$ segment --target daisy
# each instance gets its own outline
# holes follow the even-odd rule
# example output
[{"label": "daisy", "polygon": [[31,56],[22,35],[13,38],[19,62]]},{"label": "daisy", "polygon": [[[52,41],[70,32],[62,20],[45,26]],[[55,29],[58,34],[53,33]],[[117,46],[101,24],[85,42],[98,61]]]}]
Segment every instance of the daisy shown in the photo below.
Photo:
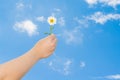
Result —
[{"label": "daisy", "polygon": [[53,26],[54,25],[55,25],[57,20],[56,19],[55,17],[51,16],[47,18],[49,19],[47,20],[49,24]]},{"label": "daisy", "polygon": [[50,27],[50,32],[48,33],[49,32],[44,33],[50,35],[53,33],[54,26],[52,25],[55,25],[57,21],[55,17],[51,16],[49,18],[48,16],[47,22],[49,23]]}]

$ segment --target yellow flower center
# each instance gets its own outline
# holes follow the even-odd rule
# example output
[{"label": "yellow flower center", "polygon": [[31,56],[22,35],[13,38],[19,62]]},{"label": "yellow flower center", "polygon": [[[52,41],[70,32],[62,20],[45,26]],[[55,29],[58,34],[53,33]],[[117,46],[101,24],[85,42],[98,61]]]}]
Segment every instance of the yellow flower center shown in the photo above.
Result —
[{"label": "yellow flower center", "polygon": [[50,23],[54,23],[54,19],[50,19]]}]

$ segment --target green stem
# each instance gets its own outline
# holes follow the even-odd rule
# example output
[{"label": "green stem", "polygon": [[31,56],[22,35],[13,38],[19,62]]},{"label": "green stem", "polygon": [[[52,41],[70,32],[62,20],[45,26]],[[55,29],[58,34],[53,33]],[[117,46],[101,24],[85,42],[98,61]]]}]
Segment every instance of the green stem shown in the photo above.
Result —
[{"label": "green stem", "polygon": [[50,36],[53,32],[53,26],[50,26]]},{"label": "green stem", "polygon": [[50,26],[50,32],[48,32],[50,33],[46,32],[43,34],[51,35],[53,32],[54,27],[52,26]]}]

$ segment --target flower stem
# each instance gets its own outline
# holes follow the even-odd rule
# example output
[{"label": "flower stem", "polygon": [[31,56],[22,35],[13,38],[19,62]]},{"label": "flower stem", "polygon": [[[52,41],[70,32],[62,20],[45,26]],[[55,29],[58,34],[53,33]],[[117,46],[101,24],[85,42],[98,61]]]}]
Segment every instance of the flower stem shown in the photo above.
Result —
[{"label": "flower stem", "polygon": [[50,26],[50,32],[48,32],[50,33],[46,32],[43,34],[51,35],[53,32],[54,27],[52,26]]},{"label": "flower stem", "polygon": [[50,26],[50,36],[53,32],[53,26]]}]

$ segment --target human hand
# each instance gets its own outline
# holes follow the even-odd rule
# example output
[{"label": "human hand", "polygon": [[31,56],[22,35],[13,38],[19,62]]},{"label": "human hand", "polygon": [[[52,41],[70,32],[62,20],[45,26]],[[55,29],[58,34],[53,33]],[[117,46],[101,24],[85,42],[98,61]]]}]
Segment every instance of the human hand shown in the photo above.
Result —
[{"label": "human hand", "polygon": [[32,51],[35,53],[33,54],[37,54],[35,55],[38,56],[40,58],[45,58],[50,56],[54,51],[56,47],[57,40],[54,34],[52,34],[47,37],[43,39],[42,39],[36,43],[37,44],[33,47]]}]

